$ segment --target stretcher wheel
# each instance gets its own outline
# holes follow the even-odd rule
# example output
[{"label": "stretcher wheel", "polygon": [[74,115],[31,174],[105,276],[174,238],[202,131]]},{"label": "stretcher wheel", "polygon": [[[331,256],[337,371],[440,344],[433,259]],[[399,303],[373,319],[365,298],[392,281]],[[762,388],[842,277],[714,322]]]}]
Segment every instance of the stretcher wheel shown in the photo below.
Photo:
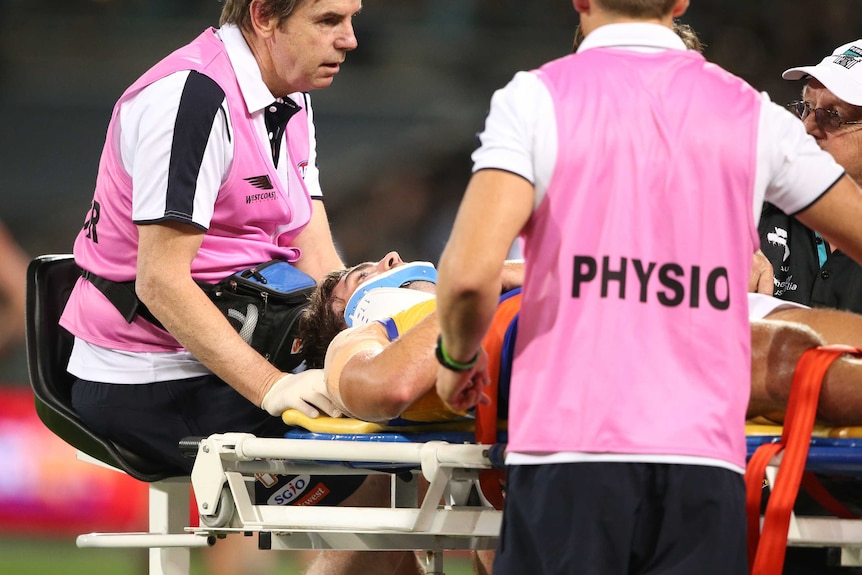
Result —
[{"label": "stretcher wheel", "polygon": [[235,512],[235,505],[229,489],[226,486],[222,488],[219,498],[215,515],[200,515],[200,522],[205,526],[211,528],[218,528],[228,526]]}]

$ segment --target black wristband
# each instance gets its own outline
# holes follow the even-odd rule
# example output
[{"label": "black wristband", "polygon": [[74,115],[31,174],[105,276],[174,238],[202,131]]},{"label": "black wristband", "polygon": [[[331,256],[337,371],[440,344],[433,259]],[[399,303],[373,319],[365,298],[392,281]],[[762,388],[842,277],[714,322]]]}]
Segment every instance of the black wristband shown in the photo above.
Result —
[{"label": "black wristband", "polygon": [[437,360],[442,366],[452,371],[459,372],[467,371],[473,368],[478,361],[480,353],[478,350],[474,357],[469,361],[465,363],[458,362],[452,359],[444,350],[442,342],[442,334],[438,335],[435,353]]}]

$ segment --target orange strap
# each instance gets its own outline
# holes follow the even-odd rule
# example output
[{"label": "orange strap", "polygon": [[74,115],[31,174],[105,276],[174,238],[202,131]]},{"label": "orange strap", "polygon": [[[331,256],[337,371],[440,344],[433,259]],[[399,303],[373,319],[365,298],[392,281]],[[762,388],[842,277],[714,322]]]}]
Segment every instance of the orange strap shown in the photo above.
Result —
[{"label": "orange strap", "polygon": [[[748,560],[750,575],[780,575],[784,564],[791,513],[797,496],[807,457],[823,379],[829,366],[840,356],[847,353],[859,354],[862,350],[846,346],[831,345],[808,349],[802,356],[797,364],[792,382],[782,435],[778,443],[761,445],[750,458],[745,475],[748,530]],[[760,528],[760,509],[765,469],[771,459],[782,450],[783,456],[764,516],[762,534]]]}]

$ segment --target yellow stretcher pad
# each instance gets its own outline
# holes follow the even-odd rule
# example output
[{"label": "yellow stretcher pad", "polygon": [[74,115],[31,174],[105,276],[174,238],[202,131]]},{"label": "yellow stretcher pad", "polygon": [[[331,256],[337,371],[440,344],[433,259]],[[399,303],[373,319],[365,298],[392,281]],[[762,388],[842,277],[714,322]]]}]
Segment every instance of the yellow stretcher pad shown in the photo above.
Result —
[{"label": "yellow stretcher pad", "polygon": [[403,433],[438,432],[472,432],[474,428],[474,420],[470,418],[431,423],[419,423],[408,425],[389,426],[384,424],[364,421],[351,418],[334,418],[326,416],[311,418],[297,410],[289,409],[282,413],[282,420],[288,425],[303,428],[314,433],[343,434]]},{"label": "yellow stretcher pad", "polygon": [[[812,437],[841,439],[862,438],[862,426],[829,426],[815,425],[812,433]],[[781,436],[783,429],[781,425],[769,423],[753,422],[746,423],[746,436]]]}]

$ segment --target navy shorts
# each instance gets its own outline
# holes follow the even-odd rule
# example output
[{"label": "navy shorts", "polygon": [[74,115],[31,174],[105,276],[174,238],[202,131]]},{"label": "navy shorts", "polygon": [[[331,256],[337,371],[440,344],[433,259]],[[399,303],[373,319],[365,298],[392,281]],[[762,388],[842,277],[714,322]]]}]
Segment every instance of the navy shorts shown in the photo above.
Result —
[{"label": "navy shorts", "polygon": [[[228,385],[213,375],[188,379],[145,384],[109,384],[78,380],[72,386],[72,404],[79,416],[90,429],[148,459],[165,461],[175,466],[178,475],[190,475],[194,462],[193,456],[184,455],[179,448],[180,439],[190,437],[207,437],[213,434],[231,432],[250,433],[258,437],[282,437],[289,428],[282,420],[257,407]],[[364,480],[365,476],[274,476],[265,474],[258,477],[255,488],[258,503],[316,505],[336,505],[354,492]]]},{"label": "navy shorts", "polygon": [[509,466],[503,524],[494,567],[494,575],[692,575],[747,575],[745,493],[743,476],[723,468],[704,466],[634,463],[589,463]]}]

